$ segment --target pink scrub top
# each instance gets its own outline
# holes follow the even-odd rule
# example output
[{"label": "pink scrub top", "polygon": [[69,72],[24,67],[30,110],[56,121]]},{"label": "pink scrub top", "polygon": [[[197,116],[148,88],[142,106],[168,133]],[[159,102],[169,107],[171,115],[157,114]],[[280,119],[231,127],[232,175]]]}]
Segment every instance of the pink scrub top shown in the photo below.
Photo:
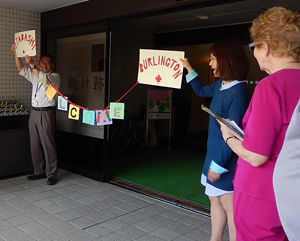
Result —
[{"label": "pink scrub top", "polygon": [[244,148],[252,152],[269,157],[266,163],[258,167],[254,167],[239,157],[238,161],[234,179],[234,190],[235,190],[253,197],[271,201],[275,201],[272,179],[274,167],[279,153],[281,149],[286,131],[294,109],[300,97],[300,70],[288,69],[283,69],[268,76],[260,81],[256,87],[248,109],[243,119],[243,126],[245,134],[242,144]]}]

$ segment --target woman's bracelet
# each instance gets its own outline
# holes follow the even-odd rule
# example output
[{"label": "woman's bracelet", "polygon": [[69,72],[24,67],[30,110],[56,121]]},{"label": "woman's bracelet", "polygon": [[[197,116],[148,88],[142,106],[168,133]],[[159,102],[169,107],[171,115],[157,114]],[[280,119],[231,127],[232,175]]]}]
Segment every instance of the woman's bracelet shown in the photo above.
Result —
[{"label": "woman's bracelet", "polygon": [[226,139],[225,143],[226,142],[227,145],[229,143],[227,143],[229,139],[234,138],[234,136],[230,136]]}]

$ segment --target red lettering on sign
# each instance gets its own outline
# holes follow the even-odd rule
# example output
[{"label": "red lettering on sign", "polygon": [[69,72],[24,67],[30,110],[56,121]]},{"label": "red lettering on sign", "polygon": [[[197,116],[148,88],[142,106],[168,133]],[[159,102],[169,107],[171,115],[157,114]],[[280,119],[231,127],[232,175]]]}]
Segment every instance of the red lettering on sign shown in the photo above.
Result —
[{"label": "red lettering on sign", "polygon": [[149,67],[152,66],[151,58],[148,58],[148,65]]},{"label": "red lettering on sign", "polygon": [[162,56],[161,59],[161,65],[164,65],[165,63],[165,61],[166,57],[164,56]]},{"label": "red lettering on sign", "polygon": [[32,35],[22,34],[16,38],[15,39],[16,48],[21,42],[28,42],[28,44],[32,47],[32,51],[34,49],[35,45],[35,40]]},{"label": "red lettering on sign", "polygon": [[170,58],[167,58],[166,61],[166,66],[169,67],[170,65]]},{"label": "red lettering on sign", "polygon": [[178,71],[173,75],[174,79],[178,78],[181,74],[182,76],[182,73],[180,69],[179,71]]},{"label": "red lettering on sign", "polygon": [[144,70],[143,69],[143,64],[139,64],[141,74]]},{"label": "red lettering on sign", "polygon": [[[140,73],[142,73],[149,68],[153,66],[164,66],[173,69],[174,73],[175,72],[173,76],[174,78],[175,79],[179,77],[182,73],[181,69],[180,71],[179,69],[181,65],[180,65],[179,61],[163,56],[157,55],[159,56],[154,56],[143,59],[139,65],[139,69]],[[156,82],[160,82],[161,78],[159,81]],[[159,74],[158,77],[160,78]]]}]

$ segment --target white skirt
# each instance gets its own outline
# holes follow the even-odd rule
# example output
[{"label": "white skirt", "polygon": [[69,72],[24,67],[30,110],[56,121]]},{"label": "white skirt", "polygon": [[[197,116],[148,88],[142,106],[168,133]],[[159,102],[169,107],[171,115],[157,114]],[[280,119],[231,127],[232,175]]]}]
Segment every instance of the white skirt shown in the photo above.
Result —
[{"label": "white skirt", "polygon": [[202,172],[201,179],[201,183],[204,187],[205,185],[205,194],[208,196],[214,197],[215,196],[220,196],[226,194],[233,193],[233,191],[226,191],[215,187],[207,183],[207,178]]}]

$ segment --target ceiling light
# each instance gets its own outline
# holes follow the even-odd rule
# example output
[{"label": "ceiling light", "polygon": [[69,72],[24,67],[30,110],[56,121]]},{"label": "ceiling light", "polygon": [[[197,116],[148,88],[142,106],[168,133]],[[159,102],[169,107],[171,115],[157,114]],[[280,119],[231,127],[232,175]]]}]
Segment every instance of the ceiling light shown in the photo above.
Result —
[{"label": "ceiling light", "polygon": [[197,18],[195,19],[206,20],[204,19],[209,19],[210,17],[211,16],[203,15],[199,15],[195,17]]}]

